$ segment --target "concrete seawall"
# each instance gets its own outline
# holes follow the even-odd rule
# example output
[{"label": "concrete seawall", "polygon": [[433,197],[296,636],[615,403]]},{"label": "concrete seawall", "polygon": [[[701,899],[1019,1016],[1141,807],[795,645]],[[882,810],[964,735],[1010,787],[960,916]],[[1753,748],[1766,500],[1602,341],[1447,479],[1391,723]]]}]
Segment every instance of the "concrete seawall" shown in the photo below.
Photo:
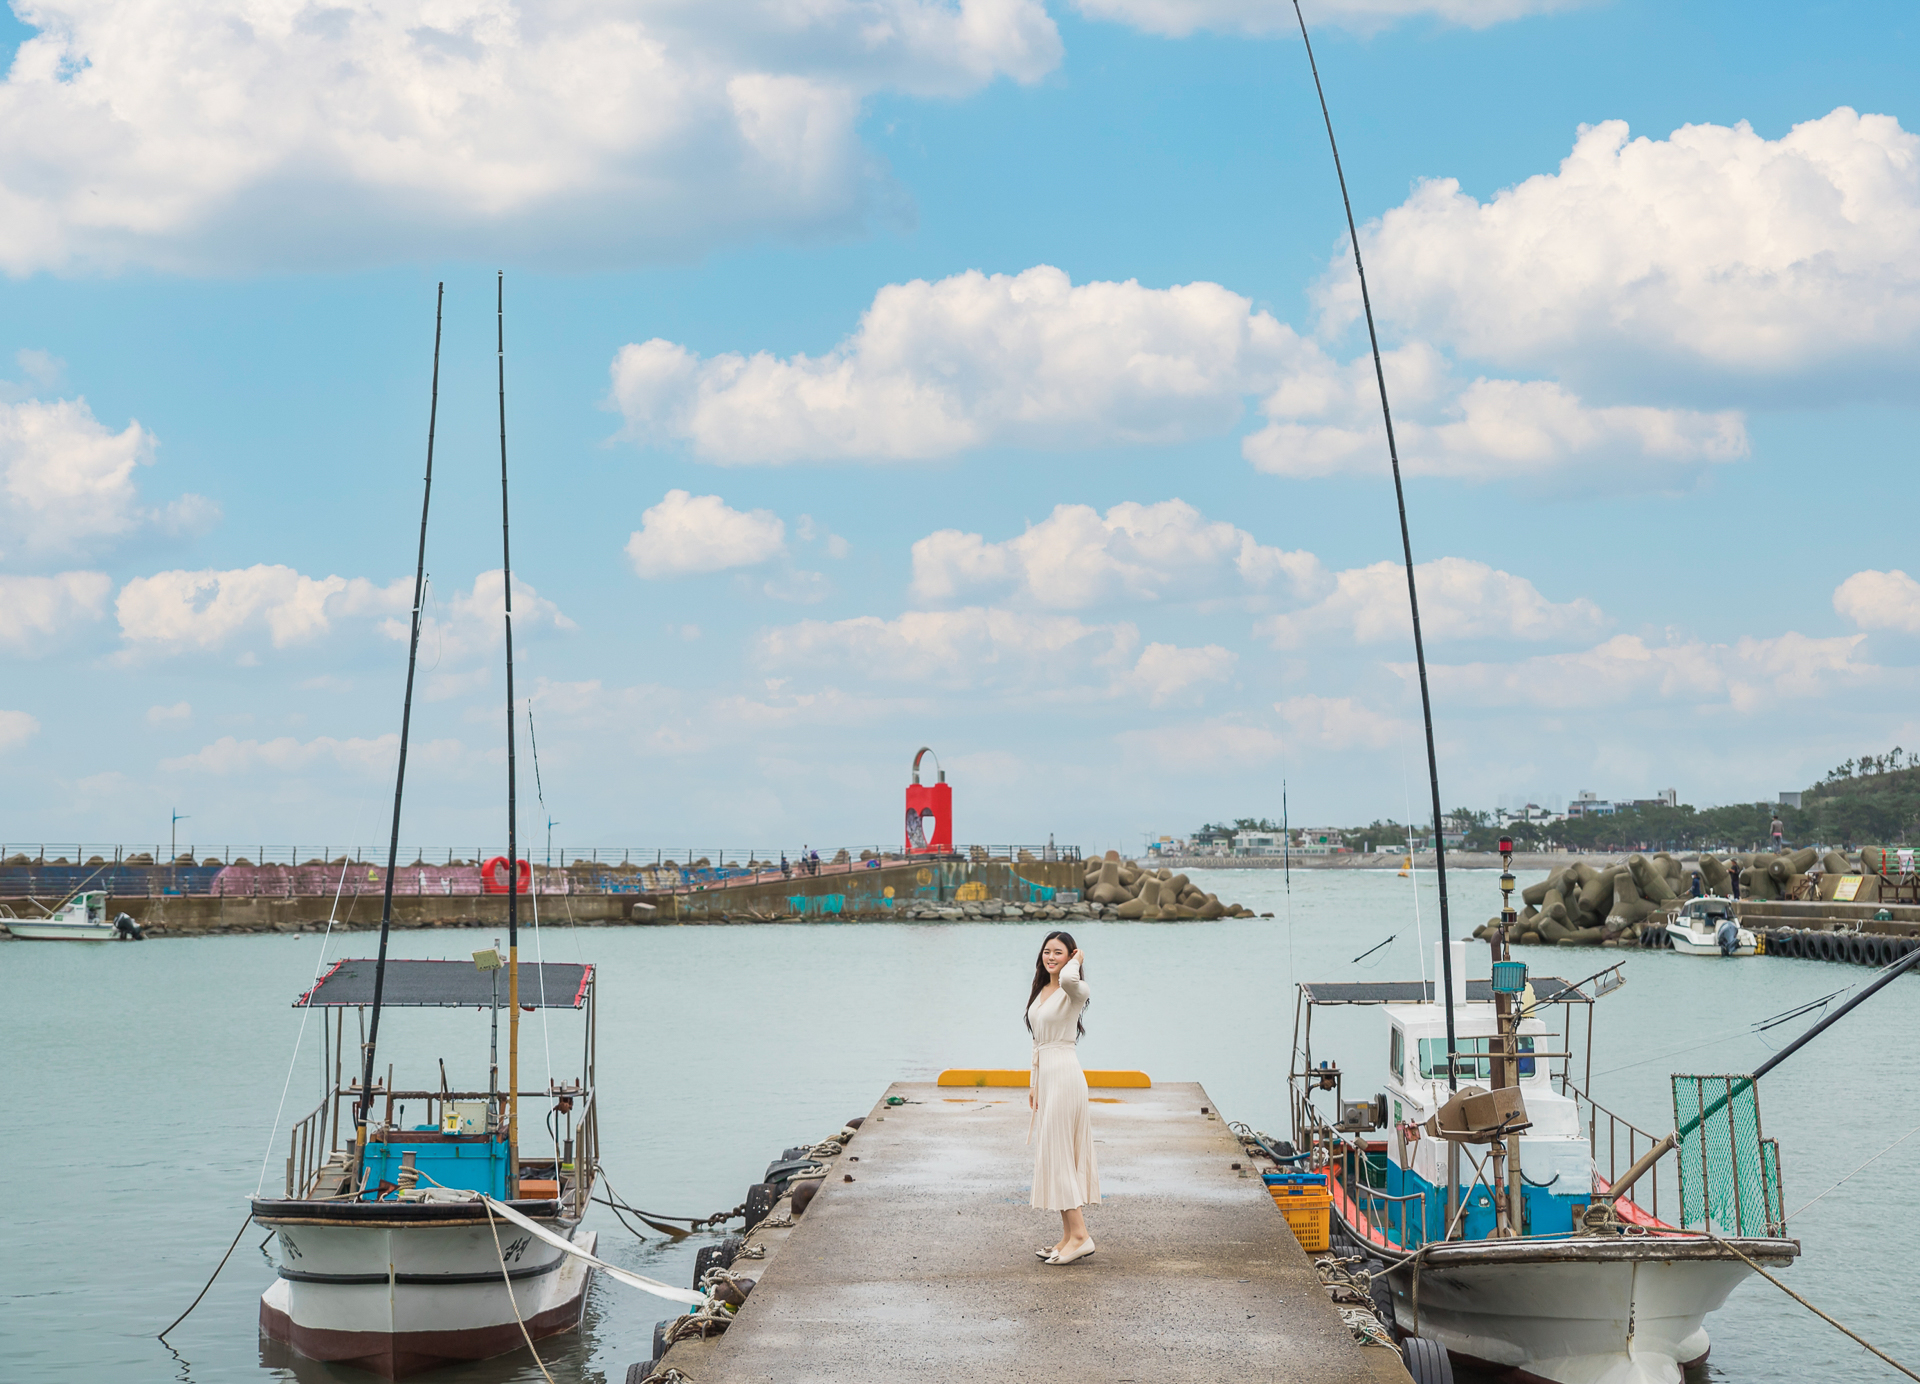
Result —
[{"label": "concrete seawall", "polygon": [[[542,924],[601,926],[745,923],[764,921],[878,921],[895,919],[913,905],[982,903],[1051,904],[1060,892],[1080,889],[1083,867],[1076,861],[1021,862],[945,860],[901,863],[667,894],[589,893],[539,896]],[[289,896],[207,895],[109,896],[108,915],[124,912],[155,938],[277,932],[300,933],[325,927],[331,913],[336,930],[364,930],[378,927],[383,895],[376,887],[341,894],[336,912],[333,893]],[[394,893],[393,926],[403,929],[447,927],[503,929],[508,919],[506,894]],[[28,897],[4,901],[22,919],[40,914]],[[519,909],[522,925],[531,925],[534,900],[522,894]],[[50,907],[61,901],[56,895],[39,901]]]}]

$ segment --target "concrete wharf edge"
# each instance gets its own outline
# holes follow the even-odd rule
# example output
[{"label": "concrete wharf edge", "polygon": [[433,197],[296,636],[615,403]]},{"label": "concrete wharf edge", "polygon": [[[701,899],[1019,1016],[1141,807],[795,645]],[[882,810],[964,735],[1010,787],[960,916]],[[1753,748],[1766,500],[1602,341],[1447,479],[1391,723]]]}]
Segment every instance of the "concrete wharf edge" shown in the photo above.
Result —
[{"label": "concrete wharf edge", "polygon": [[1086,1212],[1098,1252],[1073,1266],[1047,1267],[1032,1252],[1059,1235],[1058,1213],[1031,1208],[1026,1091],[896,1082],[875,1107],[777,1253],[762,1264],[738,1264],[758,1284],[726,1335],[667,1357],[701,1384],[876,1384],[880,1381],[1175,1381],[1409,1382],[1396,1351],[1357,1345],[1240,1146],[1199,1083],[1164,1083],[1147,1090],[1095,1088],[1091,1093],[1103,1202]]}]

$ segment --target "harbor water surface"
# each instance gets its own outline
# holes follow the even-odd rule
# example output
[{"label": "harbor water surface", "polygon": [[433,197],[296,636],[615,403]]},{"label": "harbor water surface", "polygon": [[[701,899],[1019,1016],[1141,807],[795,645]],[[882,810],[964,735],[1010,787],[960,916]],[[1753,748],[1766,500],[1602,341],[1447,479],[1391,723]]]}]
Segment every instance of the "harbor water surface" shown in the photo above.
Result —
[{"label": "harbor water surface", "polygon": [[[276,1270],[251,1227],[211,1292],[165,1347],[152,1336],[192,1300],[240,1225],[257,1184],[281,1185],[288,1125],[318,1103],[322,1078],[317,1015],[294,1059],[303,1014],[289,1007],[323,959],[321,932],[119,944],[23,943],[0,947],[0,1029],[10,1081],[0,1148],[11,1174],[0,1273],[0,1379],[26,1382],[368,1380],[361,1372],[261,1358],[257,1300]],[[522,959],[587,960],[600,966],[598,1074],[604,1171],[620,1197],[655,1212],[694,1217],[735,1205],[783,1146],[821,1139],[870,1107],[891,1080],[928,1080],[945,1066],[1026,1066],[1029,1052],[1020,1017],[1044,924],[834,924],[568,929],[563,918],[522,934]],[[1205,873],[1203,886],[1276,917],[1212,922],[1071,924],[1093,986],[1083,1063],[1205,1083],[1225,1116],[1285,1137],[1287,1064],[1296,980],[1417,979],[1431,965],[1438,910],[1430,879],[1367,873]],[[1726,962],[1635,950],[1532,948],[1517,952],[1536,972],[1574,980],[1618,960],[1628,983],[1595,1006],[1594,1095],[1655,1133],[1672,1128],[1669,1072],[1748,1072],[1817,1014],[1756,1034],[1753,1024],[1871,978],[1865,968],[1767,958]],[[1790,1214],[1920,1124],[1920,979],[1902,979],[1767,1078],[1760,1093],[1764,1129],[1780,1143]],[[1899,1145],[1791,1220],[1805,1256],[1782,1276],[1798,1291],[1900,1360],[1920,1362],[1914,1271],[1905,1243],[1920,1166],[1920,1136]],[[1882,1380],[1889,1369],[1765,1282],[1751,1279],[1709,1323],[1714,1348],[1703,1377],[1735,1382]],[[592,1289],[584,1331],[540,1344],[556,1380],[616,1381],[646,1356],[665,1303],[602,1280]],[[397,1010],[383,1019],[380,1064],[394,1061],[400,1087],[437,1085],[440,1057],[455,1085],[485,1084],[486,1014]],[[1387,1054],[1377,1011],[1355,1010],[1316,1024],[1316,1054],[1339,1057],[1351,1097],[1378,1090]],[[526,1089],[578,1071],[580,1017],[554,1010],[523,1016],[522,1071]],[[704,1236],[639,1241],[596,1206],[602,1256],[639,1272],[683,1284]],[[490,931],[396,932],[394,956],[463,958],[494,940]],[[1464,935],[1499,908],[1493,872],[1453,875],[1455,935]],[[527,1353],[424,1377],[447,1384],[539,1380]],[[372,955],[373,935],[334,933],[326,957]],[[1470,975],[1487,975],[1485,945],[1469,941]],[[545,1104],[528,1103],[522,1121],[535,1139]]]}]

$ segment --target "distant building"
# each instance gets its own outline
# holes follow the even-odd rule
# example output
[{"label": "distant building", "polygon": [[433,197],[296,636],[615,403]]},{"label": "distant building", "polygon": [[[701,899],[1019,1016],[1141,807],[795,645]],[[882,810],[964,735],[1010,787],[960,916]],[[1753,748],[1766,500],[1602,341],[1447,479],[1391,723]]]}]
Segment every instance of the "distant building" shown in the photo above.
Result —
[{"label": "distant building", "polygon": [[1552,824],[1564,820],[1564,815],[1534,803],[1528,802],[1518,809],[1497,809],[1494,814],[1496,825],[1504,827],[1516,822],[1539,824]]},{"label": "distant building", "polygon": [[1277,831],[1241,831],[1234,834],[1232,848],[1233,854],[1239,856],[1258,856],[1283,854],[1285,850],[1283,834]]},{"label": "distant building", "polygon": [[1565,815],[1567,819],[1574,819],[1615,815],[1619,808],[1611,801],[1598,799],[1596,795],[1588,790],[1580,790],[1574,799],[1568,803]]},{"label": "distant building", "polygon": [[1787,792],[1783,791],[1778,794],[1778,805],[1801,810],[1803,793],[1799,791]]}]

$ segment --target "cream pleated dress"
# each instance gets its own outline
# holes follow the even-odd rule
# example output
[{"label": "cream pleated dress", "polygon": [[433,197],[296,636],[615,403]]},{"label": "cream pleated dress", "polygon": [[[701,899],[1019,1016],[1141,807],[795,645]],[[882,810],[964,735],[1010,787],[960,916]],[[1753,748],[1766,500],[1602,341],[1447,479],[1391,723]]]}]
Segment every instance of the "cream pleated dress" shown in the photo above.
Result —
[{"label": "cream pleated dress", "polygon": [[1032,1084],[1036,1101],[1028,1139],[1036,1152],[1031,1203],[1035,1208],[1062,1211],[1100,1202],[1100,1196],[1086,1079],[1077,1059],[1076,1034],[1079,1018],[1090,997],[1076,958],[1068,962],[1059,973],[1059,989],[1051,996],[1038,996],[1027,1012],[1033,1035]]}]

